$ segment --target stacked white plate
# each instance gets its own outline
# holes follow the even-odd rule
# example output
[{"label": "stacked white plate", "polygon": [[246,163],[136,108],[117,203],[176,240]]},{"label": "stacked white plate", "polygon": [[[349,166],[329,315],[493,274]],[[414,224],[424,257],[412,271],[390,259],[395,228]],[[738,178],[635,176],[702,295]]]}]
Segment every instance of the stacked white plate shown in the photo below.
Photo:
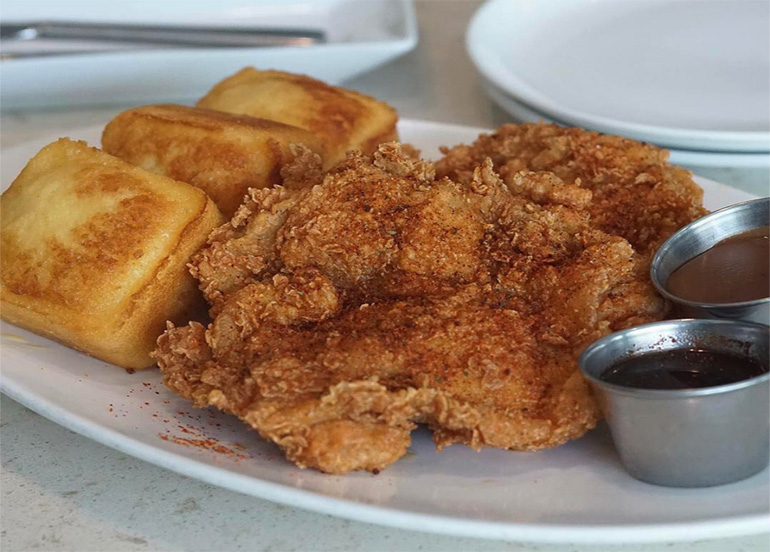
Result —
[{"label": "stacked white plate", "polygon": [[770,166],[770,3],[765,0],[550,0],[490,0],[476,13],[467,31],[467,49],[481,74],[490,97],[519,121],[544,120],[629,137],[668,148],[675,163],[706,166]]}]

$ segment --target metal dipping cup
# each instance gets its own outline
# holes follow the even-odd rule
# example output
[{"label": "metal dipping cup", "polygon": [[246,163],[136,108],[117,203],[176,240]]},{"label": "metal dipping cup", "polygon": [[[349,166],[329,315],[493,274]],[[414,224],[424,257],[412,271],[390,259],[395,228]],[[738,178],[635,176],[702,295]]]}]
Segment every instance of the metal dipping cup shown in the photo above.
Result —
[{"label": "metal dipping cup", "polygon": [[699,318],[720,318],[747,321],[770,325],[770,298],[734,303],[707,303],[692,301],[675,296],[667,290],[666,283],[673,272],[688,261],[706,251],[723,240],[750,230],[770,225],[770,196],[736,204],[713,212],[695,221],[681,229],[664,242],[653,257],[651,264],[651,279],[659,293],[676,304],[681,315]]},{"label": "metal dipping cup", "polygon": [[[763,325],[722,320],[689,319],[665,321],[637,326],[607,336],[591,344],[579,358],[580,370],[591,384],[607,421],[616,447],[627,471],[635,478],[653,484],[675,487],[704,487],[730,483],[749,477],[766,467],[770,458],[770,375],[768,367],[770,328]],[[676,390],[635,388],[610,384],[600,379],[601,374],[614,363],[626,357],[670,350],[695,348],[752,357],[760,361],[766,372],[762,375],[734,383],[710,387]]]}]

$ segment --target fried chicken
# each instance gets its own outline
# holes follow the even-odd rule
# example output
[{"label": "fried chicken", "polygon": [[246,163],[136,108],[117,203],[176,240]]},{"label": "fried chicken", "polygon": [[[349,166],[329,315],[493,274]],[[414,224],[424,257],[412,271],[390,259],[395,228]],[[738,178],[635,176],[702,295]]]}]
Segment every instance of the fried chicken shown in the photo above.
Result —
[{"label": "fried chicken", "polygon": [[231,222],[213,233],[208,244],[194,259],[192,270],[211,305],[212,325],[169,326],[154,354],[168,387],[202,407],[212,405],[235,415],[282,448],[293,463],[331,473],[382,469],[406,453],[415,424],[427,424],[439,449],[452,443],[517,450],[540,450],[581,436],[598,422],[599,411],[588,386],[577,370],[576,357],[589,342],[614,330],[663,317],[666,306],[647,281],[648,262],[623,238],[597,229],[591,218],[592,191],[547,172],[509,173],[507,186],[484,158],[455,181],[436,177],[436,167],[395,144],[384,144],[370,157],[351,152],[346,161],[323,176],[318,158],[308,151],[298,152],[294,165],[284,168],[284,187],[252,191]]},{"label": "fried chicken", "polygon": [[667,163],[668,151],[650,145],[611,135],[605,135],[576,128],[568,128],[545,124],[507,124],[491,134],[480,136],[473,144],[441,149],[445,156],[436,163],[437,174],[461,182],[470,182],[475,168],[487,158],[491,158],[495,169],[507,184],[515,188],[517,176],[521,170],[549,171],[568,184],[574,184],[593,194],[588,206],[593,226],[611,234],[623,237],[640,253],[651,254],[668,237],[678,229],[706,213],[702,206],[703,190],[693,181],[690,172]]}]

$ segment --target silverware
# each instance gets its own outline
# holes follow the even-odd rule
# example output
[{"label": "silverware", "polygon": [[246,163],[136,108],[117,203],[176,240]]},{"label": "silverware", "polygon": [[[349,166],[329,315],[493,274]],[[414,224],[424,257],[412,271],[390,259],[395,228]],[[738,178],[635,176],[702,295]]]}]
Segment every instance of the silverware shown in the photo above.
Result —
[{"label": "silverware", "polygon": [[236,27],[202,27],[138,25],[42,21],[41,22],[5,23],[0,24],[0,40],[30,41],[40,39],[91,40],[101,41],[138,43],[190,47],[256,47],[279,46],[308,46],[326,41],[325,32],[312,29],[275,29]]},{"label": "silverware", "polygon": [[680,390],[631,388],[607,383],[599,377],[604,370],[622,358],[667,350],[697,348],[748,356],[758,359],[767,371],[770,335],[770,328],[758,324],[721,320],[675,320],[642,325],[609,335],[590,345],[579,358],[581,372],[591,383],[609,425],[614,442],[626,469],[635,478],[654,484],[679,487],[701,487],[729,483],[751,476],[767,466],[770,455],[770,373],[728,385]]},{"label": "silverware", "polygon": [[687,300],[671,294],[666,288],[666,282],[674,271],[688,261],[706,251],[724,239],[770,224],[770,198],[765,197],[736,204],[716,211],[697,220],[681,229],[664,242],[655,254],[651,263],[651,280],[661,294],[676,304],[684,315],[693,317],[722,318],[755,322],[770,325],[770,298],[766,298],[738,303],[722,304],[712,304]]}]

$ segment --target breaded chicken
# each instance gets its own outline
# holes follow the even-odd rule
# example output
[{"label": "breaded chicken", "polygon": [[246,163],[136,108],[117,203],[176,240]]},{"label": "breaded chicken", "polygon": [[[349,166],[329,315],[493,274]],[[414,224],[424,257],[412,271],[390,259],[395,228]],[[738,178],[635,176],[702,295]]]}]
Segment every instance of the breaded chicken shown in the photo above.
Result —
[{"label": "breaded chicken", "polygon": [[593,193],[588,207],[594,226],[608,233],[624,237],[641,253],[651,253],[668,237],[678,229],[706,213],[702,205],[703,190],[693,181],[690,172],[668,163],[668,152],[654,146],[615,136],[605,135],[576,128],[567,128],[546,124],[507,124],[491,134],[481,136],[472,144],[443,149],[445,156],[436,163],[437,173],[463,183],[470,182],[475,168],[487,158],[491,158],[495,169],[509,186],[515,186],[516,175],[523,170],[551,172],[568,184],[574,184]]},{"label": "breaded chicken", "polygon": [[505,185],[488,161],[479,164],[464,183],[436,177],[434,165],[404,152],[397,144],[385,144],[372,156],[349,154],[347,161],[322,177],[319,158],[306,151],[284,170],[287,187],[254,191],[230,223],[216,231],[193,262],[193,271],[212,307],[213,323],[207,328],[199,324],[170,328],[160,339],[155,355],[168,387],[200,406],[213,405],[239,417],[265,437],[277,443],[296,464],[330,473],[382,469],[404,455],[416,424],[428,424],[439,448],[458,442],[478,449],[485,446],[516,450],[540,450],[577,438],[595,425],[600,414],[589,388],[577,370],[577,356],[589,342],[616,329],[664,317],[666,307],[647,280],[647,263],[624,238],[595,229],[590,220],[591,192],[548,173],[522,172],[513,185]]}]

